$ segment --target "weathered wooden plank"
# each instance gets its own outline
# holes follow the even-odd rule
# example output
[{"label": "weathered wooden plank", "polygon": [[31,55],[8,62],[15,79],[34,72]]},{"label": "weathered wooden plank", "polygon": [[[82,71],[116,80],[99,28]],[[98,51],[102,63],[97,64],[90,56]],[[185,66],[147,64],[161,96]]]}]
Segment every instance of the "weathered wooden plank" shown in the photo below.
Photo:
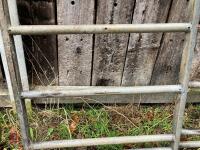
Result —
[{"label": "weathered wooden plank", "polygon": [[11,102],[9,93],[6,86],[4,85],[0,85],[0,109],[2,107],[6,108],[4,107],[12,107],[14,102]]},{"label": "weathered wooden plank", "polygon": [[[31,39],[33,45],[32,54],[29,53],[29,55],[33,61],[34,64],[37,72],[37,76],[35,72],[34,70],[33,78],[34,76],[36,80],[33,84],[53,85],[57,84],[58,80],[58,71],[57,50],[57,44],[56,35],[45,35],[43,36],[35,36]],[[31,2],[32,20],[32,24],[37,25],[39,24],[44,25],[52,25],[56,24],[56,17],[55,6],[56,8],[55,0],[33,0]]]},{"label": "weathered wooden plank", "polygon": [[[8,108],[13,106],[12,103],[13,105],[14,101],[11,102],[10,96],[8,91],[6,83],[4,73],[3,75],[3,64],[1,64],[2,66],[0,66],[0,108],[2,107],[7,108],[8,106]],[[2,63],[2,59],[0,57],[0,63]],[[0,44],[0,49],[4,47],[1,47],[2,45]]]},{"label": "weathered wooden plank", "polygon": [[[59,64],[59,84],[62,85],[90,85],[91,75],[92,55],[93,35],[91,34],[84,34],[80,35],[59,35],[58,38],[58,56]],[[93,24],[94,20],[94,14],[95,0],[71,0],[73,1],[67,0],[65,1],[57,0],[57,16],[58,24],[62,25],[63,24]]]},{"label": "weathered wooden plank", "polygon": [[[179,76],[180,65],[183,47],[184,47],[185,37],[185,33],[166,33],[163,38],[163,41],[161,45],[157,59],[155,63],[155,66],[153,71],[151,84],[174,84],[178,82]],[[189,22],[189,1],[185,0],[173,0],[170,11],[169,15],[168,22]]]},{"label": "weathered wooden plank", "polygon": [[[125,58],[126,52],[129,36],[129,34],[102,34],[100,35],[95,35],[94,55],[92,81],[92,85],[102,86],[113,85],[120,85],[122,76]],[[135,0],[99,0],[97,6],[97,14],[96,23],[99,24],[126,24],[131,23],[133,10],[134,8]]]},{"label": "weathered wooden plank", "polygon": [[[152,72],[157,55],[162,37],[162,33],[140,33],[138,34],[131,34],[128,47],[126,58],[122,82],[122,85],[147,85],[150,83],[151,77]],[[167,0],[137,0],[135,8],[133,18],[133,24],[138,23],[162,23],[166,22],[167,17],[171,2],[171,0],[165,1]]]},{"label": "weathered wooden plank", "polygon": [[0,88],[6,88],[6,86],[7,86],[9,93],[9,95],[11,103],[13,103],[14,105],[15,100],[13,92],[13,89],[11,81],[11,74],[9,72],[8,64],[6,56],[6,49],[4,43],[2,33],[0,29],[0,54],[3,65],[3,67],[5,75],[7,85],[3,85],[3,79],[1,82],[2,85],[0,85]]},{"label": "weathered wooden plank", "polygon": [[10,96],[6,96],[4,99],[4,96],[1,96],[1,98],[0,109],[1,107],[6,108],[11,108],[12,106],[11,101],[10,103],[8,99],[10,99],[8,97]]},{"label": "weathered wooden plank", "polygon": [[0,57],[0,85],[3,85],[5,80],[4,81],[3,68],[2,59]]},{"label": "weathered wooden plank", "polygon": [[200,81],[200,32],[197,37],[197,43],[194,53],[193,62],[191,76],[191,80],[194,81]]},{"label": "weathered wooden plank", "polygon": [[33,20],[32,15],[31,4],[31,0],[17,0],[18,14],[19,16],[20,24],[24,25],[28,25],[32,24],[32,18]]}]

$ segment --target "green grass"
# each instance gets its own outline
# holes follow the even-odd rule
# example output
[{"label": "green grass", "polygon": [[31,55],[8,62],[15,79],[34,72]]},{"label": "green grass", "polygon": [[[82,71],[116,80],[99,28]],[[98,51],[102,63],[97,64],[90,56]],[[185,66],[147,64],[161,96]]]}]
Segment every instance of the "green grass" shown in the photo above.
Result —
[{"label": "green grass", "polygon": [[[31,140],[35,142],[38,141],[56,140],[65,139],[90,138],[105,137],[121,136],[128,135],[141,135],[172,133],[172,115],[173,109],[172,105],[164,105],[141,106],[139,107],[135,105],[119,106],[90,106],[88,105],[76,108],[72,104],[67,107],[57,108],[49,108],[41,109],[35,108],[32,113],[29,117],[30,127],[29,129]],[[16,119],[16,115],[9,109],[5,109],[0,112],[0,140],[4,148],[12,148],[13,146],[9,144],[9,132],[11,127],[14,127],[18,129],[18,123]],[[185,112],[185,119],[184,128],[200,128],[200,105],[189,105]],[[166,142],[159,143],[155,142],[153,143],[136,144],[114,145],[110,145],[91,147],[88,149],[107,150],[120,150],[126,148],[148,147],[157,146],[166,146],[170,144]],[[196,140],[200,140],[200,136],[196,136],[190,137],[187,136],[183,139]]]}]

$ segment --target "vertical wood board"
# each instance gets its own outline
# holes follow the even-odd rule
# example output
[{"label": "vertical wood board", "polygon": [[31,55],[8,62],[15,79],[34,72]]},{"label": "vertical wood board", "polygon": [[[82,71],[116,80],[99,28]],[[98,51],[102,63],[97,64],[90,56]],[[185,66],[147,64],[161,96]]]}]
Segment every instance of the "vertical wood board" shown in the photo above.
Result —
[{"label": "vertical wood board", "polygon": [[[158,51],[159,50],[162,37],[162,33],[136,33],[138,34],[133,33],[130,37],[127,53],[126,58],[125,66],[123,74],[122,85],[147,85],[150,83],[152,72],[157,55]],[[135,8],[133,18],[133,24],[152,23],[165,23],[167,19],[168,13],[170,6],[171,0],[137,0]]]},{"label": "vertical wood board", "polygon": [[[100,35],[95,35],[94,57],[93,66],[92,85],[102,86],[113,85],[120,85],[122,76],[125,58],[126,52],[129,36],[129,34],[102,34]],[[97,16],[96,23],[99,24],[129,24],[131,23],[135,0],[99,0],[97,6]]]},{"label": "vertical wood board", "polygon": [[[58,49],[59,71],[59,84],[62,85],[90,85],[91,75],[92,57],[93,35],[91,34],[72,35],[68,34],[69,35],[58,35]],[[73,1],[68,0],[62,1],[64,0],[57,0],[57,14],[58,24],[61,25],[87,24],[93,24],[94,20],[94,12],[95,0],[71,0]]]},{"label": "vertical wood board", "polygon": [[[185,33],[165,33],[163,39],[160,50],[159,51],[158,58],[155,63],[155,65],[152,76],[151,84],[157,84],[155,85],[166,84],[174,84],[178,83],[180,66],[181,58],[184,45],[185,41]],[[168,22],[173,23],[189,22],[189,15],[188,17],[189,11],[188,12],[189,6],[189,1],[185,0],[173,0],[173,2],[171,6],[171,9],[169,13],[169,17]]]},{"label": "vertical wood board", "polygon": [[197,37],[197,43],[194,53],[193,62],[191,76],[191,80],[194,81],[200,81],[200,32]]}]

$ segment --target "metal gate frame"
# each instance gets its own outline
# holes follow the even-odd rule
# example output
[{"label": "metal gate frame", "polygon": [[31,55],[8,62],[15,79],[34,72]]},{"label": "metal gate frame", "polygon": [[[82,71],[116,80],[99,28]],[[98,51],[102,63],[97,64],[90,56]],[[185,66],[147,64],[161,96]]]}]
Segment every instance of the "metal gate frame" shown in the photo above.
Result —
[{"label": "metal gate frame", "polygon": [[[1,27],[0,44],[2,45],[1,56],[2,57],[7,76],[9,90],[12,98],[15,100],[21,131],[23,145],[25,150],[32,149],[62,148],[69,147],[92,146],[96,145],[119,144],[131,143],[154,142],[168,141],[172,142],[172,146],[164,148],[151,148],[153,149],[176,150],[180,147],[200,147],[200,141],[193,142],[195,141],[180,142],[180,138],[181,134],[188,134],[192,135],[196,134],[200,134],[200,130],[190,130],[182,129],[182,126],[185,106],[187,98],[189,81],[189,74],[191,70],[192,59],[196,42],[198,29],[197,28],[200,16],[200,0],[189,0],[190,5],[191,21],[188,23],[169,23],[147,24],[126,24],[104,25],[32,25],[28,26],[24,25],[19,25],[19,22],[17,10],[16,0],[2,0],[0,3],[0,23]],[[90,86],[74,87],[70,89],[66,87],[54,87],[52,91],[47,87],[44,91],[34,90],[29,90],[23,50],[21,35],[32,35],[55,34],[91,34],[114,33],[154,33],[157,32],[186,32],[186,43],[183,51],[180,72],[180,85],[174,85],[145,86],[125,87],[98,87]],[[132,136],[113,137],[82,139],[67,140],[51,141],[35,143],[30,142],[27,115],[25,104],[26,99],[37,98],[77,96],[120,94],[155,93],[165,93],[168,92],[179,93],[176,101],[174,113],[173,134],[148,135]]]}]

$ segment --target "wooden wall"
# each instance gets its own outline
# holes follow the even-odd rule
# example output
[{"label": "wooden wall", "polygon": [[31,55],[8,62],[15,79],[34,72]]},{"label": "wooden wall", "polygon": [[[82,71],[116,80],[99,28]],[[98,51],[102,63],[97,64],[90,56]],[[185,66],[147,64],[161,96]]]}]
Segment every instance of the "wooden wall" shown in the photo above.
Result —
[{"label": "wooden wall", "polygon": [[[30,67],[29,71],[33,74],[32,76],[37,82],[31,81],[38,84],[81,85],[133,85],[166,84],[174,84],[178,82],[178,77],[182,51],[185,40],[185,33],[141,33],[137,34],[100,34],[94,35],[90,34],[76,35],[63,35],[53,36],[37,36],[25,38],[25,46],[28,44],[26,51]],[[188,13],[189,0],[99,0],[19,0],[19,12],[22,24],[114,24],[118,24],[152,23],[179,22],[186,22],[189,20]],[[196,49],[191,78],[195,80],[200,80],[200,72],[198,68],[200,66],[199,53],[199,43]],[[28,38],[29,42],[26,41]]]},{"label": "wooden wall", "polygon": [[[83,34],[81,35],[58,35],[58,52],[59,80],[59,85],[90,85],[91,78],[92,64],[93,39],[93,35],[91,34]],[[93,24],[94,20],[95,5],[95,1],[93,0],[68,0],[62,1],[64,0],[58,0],[57,3],[57,18],[58,24]]]},{"label": "wooden wall", "polygon": [[[59,82],[60,85],[95,85],[100,86],[115,85],[119,86],[136,85],[143,85],[174,84],[178,82],[179,69],[183,47],[185,42],[185,33],[141,33],[137,34],[115,34],[81,35],[58,35],[58,50]],[[57,0],[57,24],[121,24],[126,23],[130,24],[139,23],[154,23],[177,22],[188,22],[189,18],[188,14],[189,0],[105,0],[67,0],[63,1]],[[200,80],[198,68],[200,64],[198,46],[195,52],[195,56],[193,68],[192,79]]]},{"label": "wooden wall", "polygon": [[[113,86],[147,85],[174,84],[178,83],[179,69],[182,51],[185,41],[185,33],[140,33],[136,34],[96,34],[68,35],[28,36],[23,37],[29,77],[29,82],[34,85],[76,85]],[[188,22],[189,18],[188,14],[189,0],[17,0],[18,4],[20,20],[21,24],[111,24],[155,23],[176,22]],[[193,68],[191,76],[191,80],[200,80],[200,34],[199,34],[193,62]]]}]

